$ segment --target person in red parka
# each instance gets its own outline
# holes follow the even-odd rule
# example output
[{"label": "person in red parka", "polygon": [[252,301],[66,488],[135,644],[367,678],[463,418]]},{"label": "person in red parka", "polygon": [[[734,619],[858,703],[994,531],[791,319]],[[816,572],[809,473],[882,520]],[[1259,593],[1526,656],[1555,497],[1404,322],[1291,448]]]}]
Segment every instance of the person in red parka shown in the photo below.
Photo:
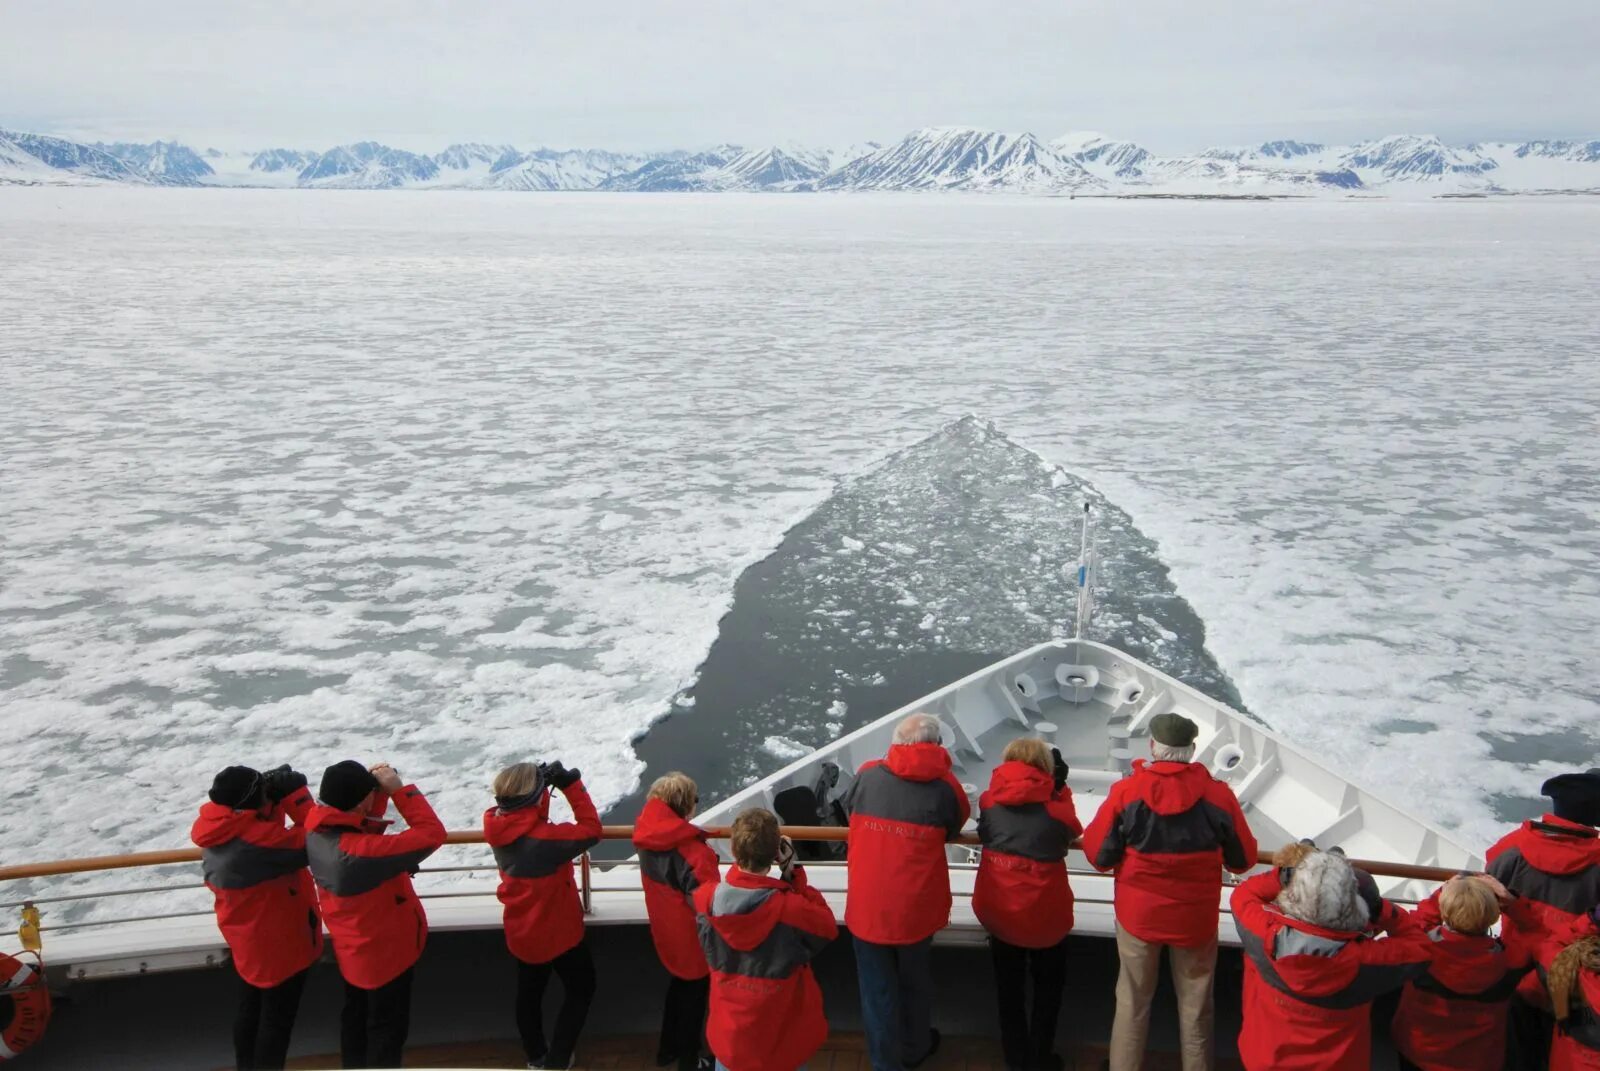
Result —
[{"label": "person in red parka", "polygon": [[[1066,974],[1066,940],[1073,924],[1073,897],[1064,860],[1072,842],[1082,831],[1067,783],[1068,769],[1059,751],[1034,738],[1020,738],[1009,743],[980,801],[979,834],[983,848],[972,901],[974,912],[989,933],[1005,1065],[1008,1069],[1059,1070],[1063,1061],[1053,1051]],[[1034,991],[1032,1023],[1027,1013],[1026,977],[1032,971]]]},{"label": "person in red parka", "polygon": [[[493,789],[497,805],[483,814],[484,835],[495,856],[501,879],[496,894],[504,906],[504,929],[509,950],[517,961],[516,1018],[528,1066],[562,1069],[572,1066],[576,1043],[591,1004],[596,985],[595,966],[584,937],[583,909],[571,862],[598,843],[602,827],[598,813],[582,783],[580,773],[557,762],[547,766],[524,762],[507,767],[496,776]],[[552,971],[563,981],[563,998],[549,1045],[545,1043],[541,1003]],[[572,822],[551,822],[549,816],[552,789],[562,792],[576,820]]]},{"label": "person in red parka", "polygon": [[1131,775],[1115,783],[1083,836],[1083,850],[1091,866],[1115,872],[1114,905],[1120,966],[1110,1050],[1110,1071],[1137,1071],[1142,1064],[1163,949],[1168,953],[1177,1002],[1183,1071],[1210,1071],[1213,1059],[1214,981],[1223,868],[1242,874],[1257,863],[1257,845],[1232,789],[1193,760],[1199,728],[1195,722],[1176,713],[1163,713],[1150,723],[1151,762],[1135,761]]},{"label": "person in red parka", "polygon": [[1600,1071],[1600,904],[1570,924],[1560,933],[1553,935],[1542,945],[1539,954],[1539,969],[1548,989],[1556,1024],[1551,1053],[1550,1071]]},{"label": "person in red parka", "polygon": [[671,772],[653,781],[644,806],[635,823],[633,843],[639,855],[641,879],[653,943],[669,977],[656,1063],[660,1067],[676,1062],[680,1071],[693,1071],[710,1063],[701,1061],[701,1045],[709,999],[709,968],[699,937],[692,897],[701,886],[714,885],[721,879],[717,855],[706,843],[706,833],[688,821],[699,804],[696,783],[682,772]]},{"label": "person in red parka", "polygon": [[1439,888],[1412,913],[1431,940],[1432,960],[1425,972],[1405,985],[1390,1033],[1401,1059],[1401,1071],[1502,1071],[1505,1061],[1507,1005],[1516,985],[1532,969],[1534,949],[1510,937],[1504,942],[1488,932],[1504,913],[1507,932],[1525,933],[1538,928],[1538,918],[1530,902],[1511,894],[1491,876],[1457,876]]},{"label": "person in red parka", "polygon": [[[405,784],[386,762],[367,768],[351,759],[326,768],[318,791],[320,804],[312,809],[306,823],[309,866],[318,888],[319,902],[346,989],[341,1022],[341,1054],[344,1067],[400,1067],[409,1023],[413,969],[423,950],[427,934],[426,915],[411,883],[411,873],[446,841],[446,829],[416,786]],[[391,800],[409,828],[387,836],[383,816]]]},{"label": "person in red parka", "polygon": [[249,767],[231,766],[218,773],[191,829],[191,839],[201,850],[202,873],[214,897],[218,927],[229,947],[233,965],[242,983],[233,1032],[237,1069],[282,1069],[309,968],[322,954],[323,934],[305,849],[306,834],[301,825],[313,804],[305,776],[284,766],[263,774]]},{"label": "person in red parka", "polygon": [[[1486,851],[1487,870],[1510,891],[1535,903],[1543,931],[1554,934],[1563,931],[1600,899],[1600,821],[1600,768],[1581,773],[1569,773],[1546,780],[1540,791],[1552,800],[1552,812],[1509,833]],[[1514,1071],[1541,1071],[1548,1066],[1553,1025],[1549,999],[1536,974],[1525,978],[1511,1004],[1508,1037],[1507,1066]]]},{"label": "person in red parka", "polygon": [[931,1024],[933,994],[932,937],[948,923],[952,902],[945,844],[959,834],[971,811],[966,795],[951,773],[952,759],[942,744],[941,722],[930,714],[910,714],[896,726],[886,759],[869,761],[858,770],[841,803],[849,818],[845,924],[852,934],[868,1053],[874,1071],[895,1071],[918,1066],[935,1052],[941,1039]]},{"label": "person in red parka", "polygon": [[[825,1043],[829,1031],[820,991],[809,962],[838,935],[834,913],[819,892],[808,885],[803,867],[796,864],[794,845],[781,835],[777,818],[769,811],[754,807],[738,814],[731,829],[731,849],[736,863],[722,883],[700,885],[694,896],[700,940],[711,970],[710,1016],[706,1032],[719,1069],[727,1071],[796,1071]],[[775,864],[780,869],[777,878],[769,874]]]},{"label": "person in red parka", "polygon": [[1423,974],[1432,960],[1429,937],[1412,916],[1380,897],[1374,879],[1350,865],[1340,853],[1292,844],[1278,853],[1279,869],[1249,878],[1234,891],[1230,904],[1246,958],[1239,1055],[1245,1071],[1371,1071],[1371,1006],[1374,999]]}]

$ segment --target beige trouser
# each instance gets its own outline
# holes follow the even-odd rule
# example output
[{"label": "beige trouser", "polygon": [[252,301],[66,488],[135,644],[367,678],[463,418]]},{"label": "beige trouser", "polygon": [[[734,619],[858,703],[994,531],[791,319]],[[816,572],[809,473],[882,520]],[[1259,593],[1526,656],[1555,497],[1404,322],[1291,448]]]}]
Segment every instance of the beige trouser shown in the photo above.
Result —
[{"label": "beige trouser", "polygon": [[1149,1027],[1150,1008],[1159,977],[1163,948],[1168,951],[1176,996],[1183,1071],[1211,1071],[1213,1064],[1213,982],[1218,946],[1215,940],[1201,946],[1183,947],[1146,943],[1117,925],[1120,970],[1116,988],[1116,1008],[1110,1046],[1110,1071],[1141,1071]]}]

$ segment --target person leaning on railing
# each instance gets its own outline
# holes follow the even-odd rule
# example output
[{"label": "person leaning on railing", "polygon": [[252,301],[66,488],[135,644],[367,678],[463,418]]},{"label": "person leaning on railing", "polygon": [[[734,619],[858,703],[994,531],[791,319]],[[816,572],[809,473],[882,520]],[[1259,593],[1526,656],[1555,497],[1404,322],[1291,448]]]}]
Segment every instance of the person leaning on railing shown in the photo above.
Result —
[{"label": "person leaning on railing", "polygon": [[[1544,931],[1557,934],[1582,917],[1600,895],[1600,774],[1600,768],[1554,776],[1541,786],[1541,792],[1552,800],[1552,811],[1538,820],[1528,821],[1499,840],[1486,851],[1487,870],[1509,890],[1534,902]],[[1549,1064],[1553,1023],[1550,1000],[1536,975],[1524,980],[1511,1004],[1506,1065],[1513,1071],[1543,1071]],[[1515,931],[1515,921],[1507,919],[1507,929]]]},{"label": "person leaning on railing", "polygon": [[217,924],[230,949],[231,960],[242,984],[233,1032],[237,1069],[283,1069],[308,971],[321,955],[324,939],[312,879],[307,868],[306,835],[302,825],[313,804],[306,777],[285,765],[264,774],[246,766],[231,766],[218,773],[191,829],[191,840],[200,848],[203,879],[214,895]]},{"label": "person leaning on railing", "polygon": [[1277,869],[1247,879],[1232,893],[1231,908],[1246,958],[1239,1053],[1246,1071],[1371,1071],[1371,1004],[1376,998],[1423,974],[1433,958],[1429,936],[1412,916],[1381,897],[1371,876],[1351,866],[1342,854],[1302,842],[1277,852]]},{"label": "person leaning on railing", "polygon": [[846,925],[852,933],[867,1046],[873,1071],[896,1071],[919,1066],[937,1050],[941,1038],[931,1024],[933,994],[932,937],[949,922],[952,900],[945,843],[956,838],[970,815],[966,795],[951,773],[952,759],[942,744],[941,723],[934,716],[918,712],[897,724],[885,759],[868,761],[858,770],[841,804],[849,817]]},{"label": "person leaning on railing", "polygon": [[[1059,1071],[1064,1061],[1053,1050],[1066,975],[1067,939],[1073,925],[1073,898],[1065,861],[1072,842],[1082,831],[1067,782],[1069,770],[1059,751],[1034,738],[1019,738],[1008,744],[980,801],[979,834],[983,848],[972,899],[973,910],[989,934],[999,1012],[1001,1044],[1007,1071]],[[1028,1013],[1026,982],[1031,971],[1034,991],[1032,1022]]]},{"label": "person leaning on railing", "polygon": [[1546,941],[1539,951],[1539,969],[1548,988],[1556,1024],[1551,1053],[1550,1071],[1593,1071],[1600,1068],[1600,903]]},{"label": "person leaning on railing", "polygon": [[[503,919],[507,947],[517,962],[516,1019],[528,1067],[565,1069],[573,1065],[575,1046],[592,1002],[596,984],[594,961],[584,938],[583,906],[574,877],[573,861],[599,842],[601,827],[599,815],[582,783],[580,772],[556,762],[547,766],[524,762],[507,767],[498,774],[492,787],[497,805],[484,812],[483,829],[501,874],[496,896],[504,906]],[[563,998],[548,1045],[543,1031],[542,1001],[552,971],[562,980]],[[562,793],[574,814],[574,822],[551,822],[549,816],[552,789]]]},{"label": "person leaning on railing", "polygon": [[837,922],[822,895],[809,885],[789,838],[781,836],[777,816],[759,807],[741,811],[732,825],[730,841],[735,863],[722,883],[700,885],[694,896],[700,939],[711,970],[710,1014],[707,1032],[719,1071],[795,1071],[808,1061],[828,1038],[828,1025],[820,992],[809,962],[838,935]]},{"label": "person leaning on railing", "polygon": [[698,805],[698,788],[690,777],[675,770],[655,780],[635,824],[632,841],[639,857],[639,870],[653,943],[660,960],[670,977],[664,1003],[662,1027],[655,1063],[662,1067],[675,1063],[680,1071],[709,1071],[709,1063],[700,1059],[709,999],[709,968],[699,936],[692,898],[699,888],[720,882],[718,855],[706,844],[707,833],[689,822]]},{"label": "person leaning on railing", "polygon": [[1214,979],[1218,948],[1218,918],[1223,868],[1242,874],[1257,864],[1257,845],[1233,790],[1193,760],[1199,726],[1177,713],[1163,713],[1150,721],[1150,761],[1135,761],[1131,775],[1115,783],[1082,838],[1083,851],[1094,868],[1114,871],[1114,906],[1120,966],[1110,1050],[1109,1071],[1138,1071],[1142,1064],[1163,949],[1168,953],[1177,1002],[1183,1071],[1208,1071],[1213,1065]]},{"label": "person leaning on railing", "polygon": [[[1406,984],[1390,1032],[1401,1059],[1401,1071],[1502,1071],[1505,1066],[1507,1007],[1516,985],[1533,969],[1536,946],[1525,938],[1541,929],[1532,903],[1509,892],[1495,879],[1486,875],[1459,875],[1437,889],[1411,913],[1430,938],[1431,961],[1425,972]],[[1488,931],[1504,916],[1506,939],[1497,938]]]},{"label": "person leaning on railing", "polygon": [[[367,768],[350,759],[326,768],[318,791],[320,801],[307,818],[307,852],[322,911],[345,987],[341,1026],[341,1054],[344,1067],[399,1067],[409,1029],[412,978],[427,937],[426,913],[412,885],[411,874],[445,842],[447,831],[416,785],[406,785],[386,762]],[[391,800],[409,828],[385,836],[385,813]]]}]

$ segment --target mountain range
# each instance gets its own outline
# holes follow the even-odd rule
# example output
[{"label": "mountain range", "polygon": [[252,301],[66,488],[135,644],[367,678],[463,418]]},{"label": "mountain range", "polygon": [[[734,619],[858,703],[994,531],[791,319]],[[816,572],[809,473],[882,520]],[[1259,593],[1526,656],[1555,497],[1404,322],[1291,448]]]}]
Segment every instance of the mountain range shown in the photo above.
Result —
[{"label": "mountain range", "polygon": [[0,184],[104,184],[349,189],[474,189],[520,191],[592,190],[613,192],[836,191],[965,191],[1063,195],[1381,195],[1600,191],[1600,140],[1497,142],[1452,146],[1431,135],[1393,135],[1344,147],[1287,139],[1250,146],[1212,148],[1193,155],[1163,156],[1135,143],[1083,131],[1044,142],[1032,134],[945,127],[918,129],[893,144],[865,143],[835,150],[795,145],[746,146],[726,144],[700,150],[639,153],[462,143],[425,155],[366,140],[321,151],[278,147],[239,153],[195,149],[174,141],[91,143],[0,129]]}]

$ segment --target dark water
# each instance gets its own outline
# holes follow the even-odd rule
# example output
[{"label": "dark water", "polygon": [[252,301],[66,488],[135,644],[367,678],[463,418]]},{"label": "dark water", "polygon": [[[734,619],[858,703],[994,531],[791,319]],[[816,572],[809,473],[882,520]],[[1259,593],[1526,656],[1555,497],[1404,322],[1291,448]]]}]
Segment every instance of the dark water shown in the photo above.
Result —
[{"label": "dark water", "polygon": [[1243,706],[1234,686],[1206,649],[1204,623],[1176,592],[1152,542],[1093,488],[1013,443],[991,426],[966,417],[851,480],[788,532],[774,553],[745,571],[694,686],[636,746],[647,767],[640,789],[610,810],[619,822],[635,815],[651,779],[673,768],[692,773],[706,802],[718,800],[807,752],[1006,655],[1072,631],[1083,502],[1091,502],[1099,578],[1091,637],[1117,646],[1236,708]]}]

